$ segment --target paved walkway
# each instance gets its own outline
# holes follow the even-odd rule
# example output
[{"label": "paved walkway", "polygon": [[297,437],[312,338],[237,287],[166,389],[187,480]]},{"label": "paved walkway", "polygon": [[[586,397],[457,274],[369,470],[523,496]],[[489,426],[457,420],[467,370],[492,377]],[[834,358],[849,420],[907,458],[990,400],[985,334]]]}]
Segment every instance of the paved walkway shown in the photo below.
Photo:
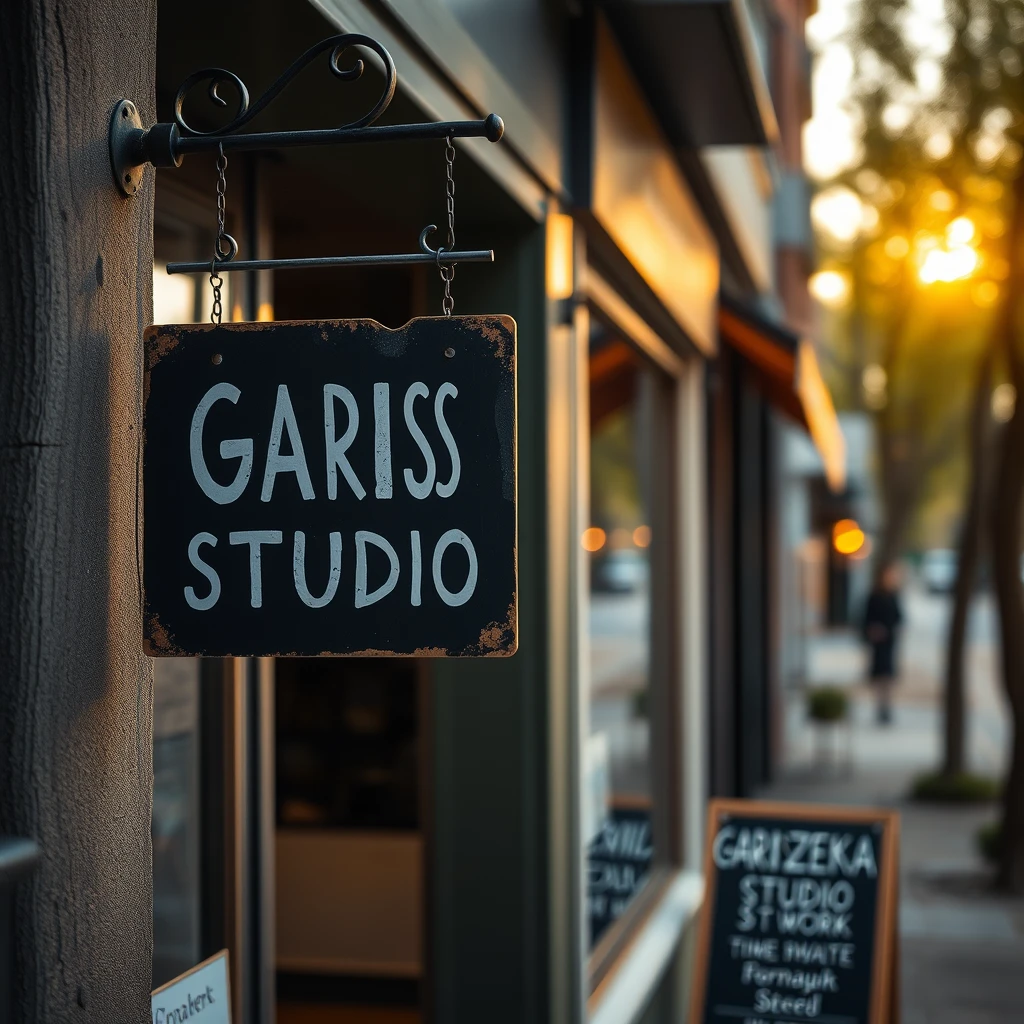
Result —
[{"label": "paved walkway", "polygon": [[[901,813],[901,896],[900,903],[902,1024],[1022,1024],[1024,1020],[1024,900],[1003,898],[990,892],[987,869],[974,848],[977,828],[997,815],[994,807],[955,808],[915,804],[905,799],[914,775],[937,766],[940,749],[941,719],[938,707],[938,680],[945,609],[943,600],[912,592],[906,598],[908,625],[904,652],[905,684],[896,691],[894,724],[884,728],[874,723],[873,693],[861,683],[864,656],[852,634],[832,634],[815,639],[809,652],[811,682],[833,682],[849,687],[853,711],[851,724],[823,746],[804,716],[802,695],[790,694],[785,715],[786,763],[780,779],[762,795],[775,799],[896,807]],[[969,654],[970,760],[976,770],[999,774],[1005,754],[1007,723],[993,670],[992,635],[983,619],[973,624],[974,641]],[[976,618],[988,612],[983,603]]]}]

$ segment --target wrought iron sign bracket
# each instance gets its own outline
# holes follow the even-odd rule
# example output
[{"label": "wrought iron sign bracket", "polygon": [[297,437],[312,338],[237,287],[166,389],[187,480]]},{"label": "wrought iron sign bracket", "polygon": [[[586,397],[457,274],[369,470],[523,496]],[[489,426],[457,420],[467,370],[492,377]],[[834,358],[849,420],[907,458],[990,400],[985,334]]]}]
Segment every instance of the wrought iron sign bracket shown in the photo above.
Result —
[{"label": "wrought iron sign bracket", "polygon": [[[491,142],[499,142],[504,130],[502,119],[493,113],[480,120],[435,122],[418,124],[374,125],[395,96],[397,75],[393,60],[383,44],[362,34],[344,34],[326,38],[306,51],[251,106],[245,84],[238,76],[222,68],[207,68],[191,74],[180,86],[174,100],[174,121],[144,128],[136,105],[127,99],[119,101],[112,112],[109,135],[110,162],[115,181],[122,194],[130,197],[140,190],[145,165],[168,168],[179,166],[186,155],[194,153],[226,154],[243,151],[267,151],[287,148],[379,142],[485,138]],[[362,76],[365,66],[361,58],[348,67],[341,66],[342,53],[355,46],[373,51],[384,64],[386,80],[383,91],[372,109],[360,118],[336,128],[238,134],[238,130],[262,113],[300,72],[321,54],[329,51],[330,71],[342,81],[354,81]],[[427,263],[448,266],[458,262],[493,262],[492,250],[459,251],[427,245],[426,237],[437,228],[431,224],[421,231],[417,253],[254,260],[234,260],[235,250],[218,250],[214,260],[168,264],[168,273],[210,273],[214,264],[217,272],[364,265]],[[219,129],[204,132],[188,124],[182,113],[187,95],[199,83],[206,83],[209,97],[216,106],[225,107],[228,103],[220,94],[221,86],[230,85],[237,95],[237,109],[233,118]]]}]

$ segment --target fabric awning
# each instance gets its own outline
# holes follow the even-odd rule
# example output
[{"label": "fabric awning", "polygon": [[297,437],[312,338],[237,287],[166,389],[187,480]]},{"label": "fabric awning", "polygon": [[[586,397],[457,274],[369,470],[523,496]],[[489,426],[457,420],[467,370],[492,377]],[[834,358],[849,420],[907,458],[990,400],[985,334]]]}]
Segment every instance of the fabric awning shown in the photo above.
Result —
[{"label": "fabric awning", "polygon": [[724,297],[720,303],[718,316],[719,330],[723,341],[746,358],[757,373],[763,390],[770,401],[807,430],[822,459],[827,483],[835,493],[844,490],[846,474],[846,453],[845,442],[830,394],[822,376],[813,345],[805,339],[748,308]]}]

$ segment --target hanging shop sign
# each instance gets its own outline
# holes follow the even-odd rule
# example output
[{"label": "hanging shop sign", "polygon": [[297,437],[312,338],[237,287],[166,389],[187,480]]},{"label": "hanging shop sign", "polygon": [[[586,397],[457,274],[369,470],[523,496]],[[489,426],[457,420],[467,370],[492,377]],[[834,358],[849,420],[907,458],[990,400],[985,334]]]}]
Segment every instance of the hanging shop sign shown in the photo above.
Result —
[{"label": "hanging shop sign", "polygon": [[711,801],[705,867],[707,894],[697,951],[691,1020],[700,1024],[726,1024],[764,1022],[831,1021],[846,1024],[895,1024],[898,1001],[897,955],[898,816],[894,812],[735,800]]},{"label": "hanging shop sign", "polygon": [[[351,32],[326,38],[302,53],[253,104],[241,78],[218,66],[189,74],[174,97],[174,120],[144,128],[136,104],[121,99],[110,112],[109,153],[115,184],[126,198],[140,192],[146,165],[174,169],[191,153],[216,154],[216,238],[210,258],[167,265],[167,273],[202,273],[214,287],[210,326],[155,326],[146,331],[144,487],[144,641],[150,655],[510,655],[517,644],[515,382],[515,324],[509,317],[453,317],[452,283],[458,262],[493,262],[492,250],[458,250],[455,233],[455,139],[500,140],[505,127],[496,113],[479,120],[376,125],[398,89],[395,65],[385,46],[368,36]],[[228,153],[414,140],[444,141],[446,233],[435,249],[427,243],[436,225],[423,227],[416,252],[237,260],[238,244],[226,231]],[[396,332],[366,320],[221,325],[223,273],[386,266],[434,264],[442,279],[442,318],[418,318]],[[344,126],[273,132],[243,131],[307,66],[324,55],[338,82],[357,81],[371,59],[383,70],[383,88],[374,106]],[[190,94],[201,83],[213,107],[236,110],[218,129],[198,128],[183,115]]]},{"label": "hanging shop sign", "polygon": [[352,655],[485,656],[513,654],[517,645],[515,323],[509,316],[418,318],[396,331],[369,320],[153,326],[145,333],[144,490],[144,637],[149,655],[269,656],[346,654]]},{"label": "hanging shop sign", "polygon": [[154,991],[151,997],[152,1024],[231,1024],[230,991],[228,961],[229,951],[225,949]]}]

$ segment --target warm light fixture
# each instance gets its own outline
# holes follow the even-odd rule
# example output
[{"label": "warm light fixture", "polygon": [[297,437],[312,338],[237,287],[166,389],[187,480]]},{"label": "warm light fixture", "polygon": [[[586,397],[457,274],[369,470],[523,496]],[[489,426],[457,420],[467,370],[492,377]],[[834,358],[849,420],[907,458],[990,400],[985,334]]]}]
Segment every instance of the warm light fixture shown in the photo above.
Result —
[{"label": "warm light fixture", "polygon": [[547,294],[549,299],[562,300],[570,298],[574,292],[573,279],[573,249],[574,245],[573,218],[566,214],[551,214],[547,220],[546,254],[547,270]]},{"label": "warm light fixture", "polygon": [[834,525],[832,533],[833,548],[840,554],[850,556],[857,554],[864,547],[867,540],[866,536],[855,519],[842,519]]},{"label": "warm light fixture", "polygon": [[601,527],[593,526],[584,530],[581,539],[582,547],[589,552],[595,552],[601,549],[605,545],[607,537],[606,533]]},{"label": "warm light fixture", "polygon": [[643,548],[649,547],[651,542],[651,528],[646,525],[640,525],[634,529],[632,536],[633,542],[636,547]]}]

